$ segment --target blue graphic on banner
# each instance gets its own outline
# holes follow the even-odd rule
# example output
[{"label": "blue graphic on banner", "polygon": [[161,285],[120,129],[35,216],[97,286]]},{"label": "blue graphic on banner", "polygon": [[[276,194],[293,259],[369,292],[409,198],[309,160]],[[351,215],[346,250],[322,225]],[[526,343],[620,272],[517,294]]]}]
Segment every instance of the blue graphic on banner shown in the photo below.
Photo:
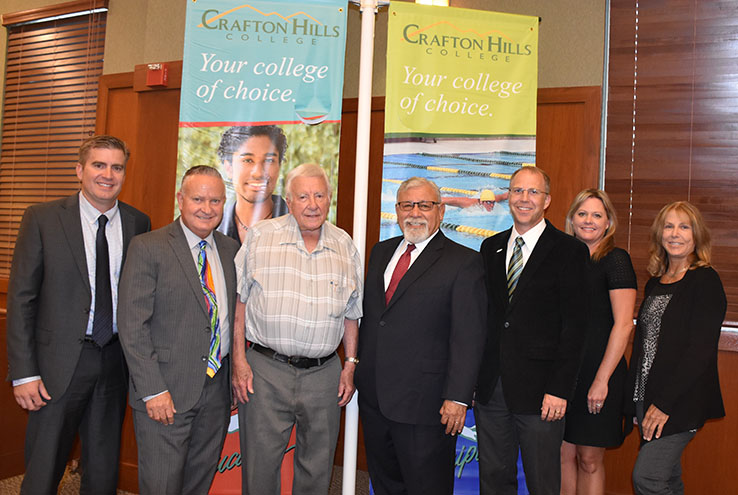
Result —
[{"label": "blue graphic on banner", "polygon": [[304,123],[313,124],[327,121],[340,122],[341,111],[347,12],[347,0],[314,0],[303,2],[279,0],[240,2],[229,0],[202,0],[189,4],[187,10],[180,115],[180,127],[222,126],[235,123]]},{"label": "blue graphic on banner", "polygon": [[[456,445],[454,495],[479,495],[479,468],[478,449],[475,419],[472,410],[468,410],[465,421],[465,425],[462,432],[458,437]],[[519,456],[517,465],[518,475],[518,495],[530,495],[525,483],[521,458]],[[370,492],[374,493],[373,489],[370,486]]]}]

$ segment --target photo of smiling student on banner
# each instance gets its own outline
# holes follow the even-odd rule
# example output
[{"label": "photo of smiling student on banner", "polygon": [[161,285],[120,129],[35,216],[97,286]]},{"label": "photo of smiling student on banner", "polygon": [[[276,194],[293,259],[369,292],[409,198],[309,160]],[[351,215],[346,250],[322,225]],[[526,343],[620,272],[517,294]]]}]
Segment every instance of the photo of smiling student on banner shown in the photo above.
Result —
[{"label": "photo of smiling student on banner", "polygon": [[220,164],[227,178],[231,180],[235,193],[235,198],[227,203],[224,210],[223,220],[217,229],[221,232],[242,243],[249,227],[261,220],[279,217],[288,212],[287,204],[280,195],[273,194],[279,178],[281,165],[287,146],[287,139],[282,129],[274,125],[259,125],[255,126],[234,126],[224,132],[217,151]]}]

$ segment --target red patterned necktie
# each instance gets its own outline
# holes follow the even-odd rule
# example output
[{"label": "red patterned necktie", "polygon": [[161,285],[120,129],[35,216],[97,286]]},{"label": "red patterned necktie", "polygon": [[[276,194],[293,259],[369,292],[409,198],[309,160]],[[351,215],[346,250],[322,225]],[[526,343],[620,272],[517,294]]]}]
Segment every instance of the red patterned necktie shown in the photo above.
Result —
[{"label": "red patterned necktie", "polygon": [[410,265],[411,253],[415,248],[415,244],[408,244],[405,252],[401,256],[394,270],[389,284],[385,294],[386,305],[388,304],[392,297],[400,281],[407,271]]}]

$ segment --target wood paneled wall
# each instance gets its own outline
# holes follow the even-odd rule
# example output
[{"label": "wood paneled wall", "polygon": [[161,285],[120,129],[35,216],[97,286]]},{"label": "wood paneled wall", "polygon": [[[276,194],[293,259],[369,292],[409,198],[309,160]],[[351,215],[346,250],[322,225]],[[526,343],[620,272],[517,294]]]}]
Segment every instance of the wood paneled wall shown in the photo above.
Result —
[{"label": "wood paneled wall", "polygon": [[738,327],[738,195],[738,134],[734,131],[738,125],[738,53],[735,49],[735,40],[738,35],[738,1],[702,2],[691,0],[671,0],[667,2],[641,2],[637,11],[632,0],[612,0],[607,134],[606,187],[618,211],[621,225],[616,236],[619,246],[630,248],[641,290],[647,280],[648,234],[651,223],[662,206],[675,200],[689,200],[701,210],[713,236],[713,262],[723,281],[728,298],[727,321]]}]

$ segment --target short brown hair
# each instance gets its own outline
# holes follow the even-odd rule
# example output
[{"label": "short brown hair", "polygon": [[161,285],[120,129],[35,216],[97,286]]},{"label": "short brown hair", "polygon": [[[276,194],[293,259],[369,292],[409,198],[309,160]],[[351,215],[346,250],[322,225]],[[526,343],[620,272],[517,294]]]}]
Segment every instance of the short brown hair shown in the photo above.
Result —
[{"label": "short brown hair", "polygon": [[185,180],[189,177],[195,175],[206,175],[216,177],[222,180],[222,176],[219,171],[215,168],[211,166],[205,165],[197,165],[188,169],[183,176],[180,185],[180,189],[184,184]]},{"label": "short brown hair", "polygon": [[566,216],[565,223],[565,229],[568,234],[574,235],[573,218],[576,213],[584,202],[588,199],[592,198],[599,199],[602,203],[604,208],[610,225],[609,226],[594,252],[590,255],[594,261],[598,261],[615,248],[614,235],[618,224],[615,209],[607,193],[601,190],[592,188],[581,191],[574,199]]},{"label": "short brown hair", "polygon": [[711,239],[710,232],[698,208],[686,201],[677,201],[665,205],[657,215],[650,229],[649,246],[650,255],[647,270],[651,276],[662,276],[668,270],[668,256],[662,244],[662,236],[667,214],[673,211],[684,213],[690,220],[695,247],[690,256],[690,270],[700,267],[709,267],[711,263]]},{"label": "short brown hair", "polygon": [[528,171],[539,174],[543,178],[545,185],[546,190],[545,193],[550,195],[550,178],[546,172],[541,168],[534,166],[522,166],[513,173],[510,178],[510,183],[512,183],[513,179],[520,173],[524,171]]},{"label": "short brown hair", "polygon": [[124,164],[127,163],[130,156],[130,152],[125,142],[118,138],[108,135],[98,135],[86,139],[79,148],[78,161],[83,167],[88,158],[90,150],[95,148],[110,149],[117,149],[124,153]]}]

